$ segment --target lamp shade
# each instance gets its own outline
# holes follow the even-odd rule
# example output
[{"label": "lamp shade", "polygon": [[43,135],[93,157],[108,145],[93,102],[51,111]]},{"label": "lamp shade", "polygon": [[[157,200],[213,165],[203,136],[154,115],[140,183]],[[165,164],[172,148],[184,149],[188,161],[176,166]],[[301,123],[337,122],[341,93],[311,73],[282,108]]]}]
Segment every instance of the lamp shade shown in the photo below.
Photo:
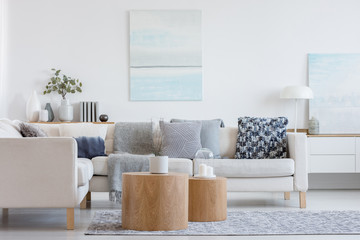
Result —
[{"label": "lamp shade", "polygon": [[309,87],[305,86],[287,86],[281,91],[280,98],[295,99],[312,99],[313,97],[313,92]]}]

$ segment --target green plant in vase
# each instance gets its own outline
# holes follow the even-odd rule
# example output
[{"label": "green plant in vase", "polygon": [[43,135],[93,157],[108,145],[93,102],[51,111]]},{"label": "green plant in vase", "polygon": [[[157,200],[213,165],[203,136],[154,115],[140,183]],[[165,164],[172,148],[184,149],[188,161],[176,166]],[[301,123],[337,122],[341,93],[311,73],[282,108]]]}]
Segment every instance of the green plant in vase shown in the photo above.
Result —
[{"label": "green plant in vase", "polygon": [[75,79],[67,76],[63,74],[60,76],[61,69],[57,70],[53,68],[52,71],[54,71],[54,75],[50,80],[46,86],[46,88],[43,94],[49,94],[52,92],[56,92],[61,95],[63,100],[67,99],[66,98],[66,94],[71,93],[73,94],[77,92],[82,92],[82,82],[79,81],[79,79]]},{"label": "green plant in vase", "polygon": [[82,82],[79,81],[79,79],[72,78],[64,74],[60,74],[61,70],[54,69],[50,69],[54,72],[47,85],[45,86],[44,95],[49,94],[52,92],[55,92],[61,95],[62,97],[61,105],[59,109],[59,120],[66,122],[71,122],[73,118],[73,108],[70,104],[68,99],[66,99],[66,94],[73,94],[77,92],[82,93]]}]

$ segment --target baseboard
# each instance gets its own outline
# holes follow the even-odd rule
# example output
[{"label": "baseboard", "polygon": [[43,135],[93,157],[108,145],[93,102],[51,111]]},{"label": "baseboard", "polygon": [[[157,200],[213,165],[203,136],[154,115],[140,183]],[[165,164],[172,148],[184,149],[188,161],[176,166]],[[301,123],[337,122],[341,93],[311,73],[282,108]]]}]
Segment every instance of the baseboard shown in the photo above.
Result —
[{"label": "baseboard", "polygon": [[312,173],[310,174],[309,175],[309,189],[360,189],[360,173]]}]

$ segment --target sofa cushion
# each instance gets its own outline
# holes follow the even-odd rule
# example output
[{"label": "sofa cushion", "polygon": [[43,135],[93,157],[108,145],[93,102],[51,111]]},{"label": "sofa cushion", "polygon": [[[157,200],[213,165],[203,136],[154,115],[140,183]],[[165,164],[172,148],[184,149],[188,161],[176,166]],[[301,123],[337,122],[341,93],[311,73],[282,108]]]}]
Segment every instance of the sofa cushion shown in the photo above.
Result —
[{"label": "sofa cushion", "polygon": [[87,184],[90,180],[92,177],[94,173],[94,170],[93,165],[91,160],[86,158],[79,158],[77,159],[78,173],[78,186],[83,186]]},{"label": "sofa cushion", "polygon": [[198,175],[199,169],[199,164],[204,163],[214,168],[214,174],[218,176],[229,177],[229,178],[244,177],[248,178],[249,177],[279,177],[290,176],[294,174],[294,160],[289,158],[284,158],[282,159],[243,159],[239,160],[233,159],[194,159],[194,173]]},{"label": "sofa cushion", "polygon": [[238,137],[237,141],[235,158],[240,159],[248,159],[285,158],[287,155],[287,149],[286,128],[288,121],[286,117],[270,118],[242,117],[238,118]]},{"label": "sofa cushion", "polygon": [[40,128],[46,133],[48,137],[58,137],[60,136],[60,132],[59,127],[60,124],[52,124],[36,123],[32,123]]},{"label": "sofa cushion", "polygon": [[115,124],[106,124],[108,125],[106,137],[105,142],[105,150],[107,155],[108,155],[114,152],[113,146],[114,144],[114,138]]},{"label": "sofa cushion", "polygon": [[94,175],[98,175],[107,176],[108,172],[107,165],[107,161],[108,157],[103,156],[101,157],[96,157],[91,160],[93,164],[94,170]]},{"label": "sofa cushion", "polygon": [[[220,153],[219,131],[221,126],[224,126],[223,120],[219,119],[215,119],[213,120],[200,120],[202,124],[201,129],[200,135],[201,143],[202,147],[210,149],[213,153],[214,154],[214,158],[221,158]],[[170,123],[179,122],[192,122],[196,121],[194,120],[193,120],[171,119]]]},{"label": "sofa cushion", "polygon": [[162,136],[162,141],[160,155],[164,156],[168,156],[170,158],[188,158],[193,159],[197,151],[202,147],[201,144],[200,134],[201,130],[201,121],[191,122],[187,122],[167,123],[160,120],[160,125]]},{"label": "sofa cushion", "polygon": [[228,127],[224,128],[220,128],[219,134],[220,146],[220,154],[222,158],[234,158],[236,151],[236,145],[238,132],[238,128],[236,127]]},{"label": "sofa cushion", "polygon": [[[169,158],[169,164],[168,162],[169,172],[176,172],[187,173],[192,176],[193,163],[190,159],[180,158]],[[108,176],[106,175],[108,174],[107,161],[108,157],[96,157],[92,159],[92,161],[94,169],[94,175]]]},{"label": "sofa cushion", "polygon": [[59,132],[61,137],[81,137],[79,136],[95,137],[99,136],[103,139],[105,140],[107,131],[107,125],[105,124],[82,123],[78,123],[72,124],[73,123],[68,123],[66,124],[59,124]]},{"label": "sofa cushion", "polygon": [[169,158],[168,167],[168,171],[171,172],[188,173],[191,177],[193,174],[193,164],[192,160],[185,158]]}]

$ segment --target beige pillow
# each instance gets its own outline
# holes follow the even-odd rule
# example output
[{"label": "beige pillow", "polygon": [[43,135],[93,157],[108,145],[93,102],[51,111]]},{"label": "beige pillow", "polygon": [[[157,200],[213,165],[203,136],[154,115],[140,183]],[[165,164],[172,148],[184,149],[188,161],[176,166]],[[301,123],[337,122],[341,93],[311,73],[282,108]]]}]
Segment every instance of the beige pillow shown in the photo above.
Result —
[{"label": "beige pillow", "polygon": [[105,124],[82,123],[78,123],[74,124],[68,123],[70,124],[60,124],[59,127],[60,136],[63,137],[79,137],[83,136],[90,137],[95,137],[99,136],[103,139],[105,140],[107,131],[107,125]]}]

